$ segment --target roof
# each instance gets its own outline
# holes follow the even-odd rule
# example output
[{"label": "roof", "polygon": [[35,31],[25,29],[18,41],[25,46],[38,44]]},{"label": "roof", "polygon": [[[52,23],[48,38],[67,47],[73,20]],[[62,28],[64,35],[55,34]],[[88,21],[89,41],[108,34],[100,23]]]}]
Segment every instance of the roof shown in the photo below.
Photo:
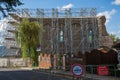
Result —
[{"label": "roof", "polygon": [[120,43],[118,43],[112,46],[112,47],[118,50],[120,50]]}]

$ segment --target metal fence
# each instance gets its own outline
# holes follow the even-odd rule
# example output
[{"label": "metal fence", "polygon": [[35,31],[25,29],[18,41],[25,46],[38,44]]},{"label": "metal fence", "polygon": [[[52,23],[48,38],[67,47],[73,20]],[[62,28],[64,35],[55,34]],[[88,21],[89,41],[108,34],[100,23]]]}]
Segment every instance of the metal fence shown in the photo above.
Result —
[{"label": "metal fence", "polygon": [[[65,68],[64,70],[65,66],[57,66],[57,69],[52,69],[54,68],[48,69],[39,69],[39,71],[47,73],[48,74],[47,78],[48,76],[49,80],[57,80],[56,77],[57,76],[61,77],[60,78],[59,80],[120,80],[120,70],[117,69],[116,65],[82,65],[84,70],[83,76],[82,74],[80,77],[75,77],[72,73],[71,69],[69,70],[65,70]],[[70,67],[72,66],[68,66],[66,67]]]}]

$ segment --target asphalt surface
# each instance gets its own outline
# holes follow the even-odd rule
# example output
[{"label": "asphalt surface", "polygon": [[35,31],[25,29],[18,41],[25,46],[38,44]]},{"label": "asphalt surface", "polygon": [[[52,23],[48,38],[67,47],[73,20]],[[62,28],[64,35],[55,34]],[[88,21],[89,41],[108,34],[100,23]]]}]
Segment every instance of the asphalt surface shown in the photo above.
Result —
[{"label": "asphalt surface", "polygon": [[52,73],[43,72],[39,71],[29,70],[5,70],[7,71],[3,70],[5,71],[0,71],[0,80],[72,80],[72,79],[61,77],[63,76],[58,76],[57,74],[57,76]]},{"label": "asphalt surface", "polygon": [[69,76],[65,75],[68,73],[62,72],[62,75],[61,72],[59,73],[58,74],[59,70],[56,74],[56,72],[47,71],[43,70],[36,70],[26,69],[28,70],[24,69],[12,69],[4,68],[0,68],[0,80],[120,80],[120,78],[116,78],[112,77],[108,76],[110,77],[102,76],[103,77],[94,75],[94,79],[92,78],[88,78],[92,76],[90,75],[88,75],[86,74],[87,77],[82,77],[82,79],[78,79],[71,77],[73,76]]}]

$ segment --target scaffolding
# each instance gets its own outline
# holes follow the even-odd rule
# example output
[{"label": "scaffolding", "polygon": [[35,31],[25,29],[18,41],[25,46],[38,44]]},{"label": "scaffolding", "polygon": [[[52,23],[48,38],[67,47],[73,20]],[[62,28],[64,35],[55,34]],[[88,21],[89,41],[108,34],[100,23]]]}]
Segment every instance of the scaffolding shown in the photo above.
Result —
[{"label": "scaffolding", "polygon": [[50,54],[59,53],[64,54],[75,53],[80,51],[80,52],[84,53],[87,51],[91,51],[92,49],[96,49],[99,47],[98,36],[99,35],[98,30],[98,26],[97,15],[96,17],[97,12],[96,8],[89,8],[71,9],[54,9],[56,8],[50,9],[41,9],[37,8],[39,9],[19,9],[15,12],[10,14],[13,18],[19,21],[23,18],[28,18],[28,19],[40,22],[45,31],[42,36],[42,42],[41,44],[42,52],[47,53],[52,53]]}]

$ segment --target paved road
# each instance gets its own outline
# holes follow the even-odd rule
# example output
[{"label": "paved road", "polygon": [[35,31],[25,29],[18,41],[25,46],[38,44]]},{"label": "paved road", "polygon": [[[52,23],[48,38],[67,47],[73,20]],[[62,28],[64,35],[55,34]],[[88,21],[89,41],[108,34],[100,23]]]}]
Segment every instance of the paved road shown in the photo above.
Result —
[{"label": "paved road", "polygon": [[0,80],[73,80],[71,79],[64,78],[60,76],[54,76],[53,74],[41,72],[40,71],[26,70],[7,70],[5,71],[0,71]]},{"label": "paved road", "polygon": [[[28,70],[24,69],[26,70],[22,69],[18,70],[19,69],[4,69],[0,68],[0,80],[77,80],[75,79],[71,79],[71,77],[62,75],[55,74],[48,72],[37,70],[30,70],[32,69]],[[105,76],[101,77],[99,76],[93,75],[95,79],[94,80],[116,80],[120,80],[120,78],[109,77]],[[87,74],[87,78],[85,78],[81,80],[93,80],[93,79],[88,78],[89,77],[91,77],[90,73],[89,76],[87,73],[86,76]]]}]

